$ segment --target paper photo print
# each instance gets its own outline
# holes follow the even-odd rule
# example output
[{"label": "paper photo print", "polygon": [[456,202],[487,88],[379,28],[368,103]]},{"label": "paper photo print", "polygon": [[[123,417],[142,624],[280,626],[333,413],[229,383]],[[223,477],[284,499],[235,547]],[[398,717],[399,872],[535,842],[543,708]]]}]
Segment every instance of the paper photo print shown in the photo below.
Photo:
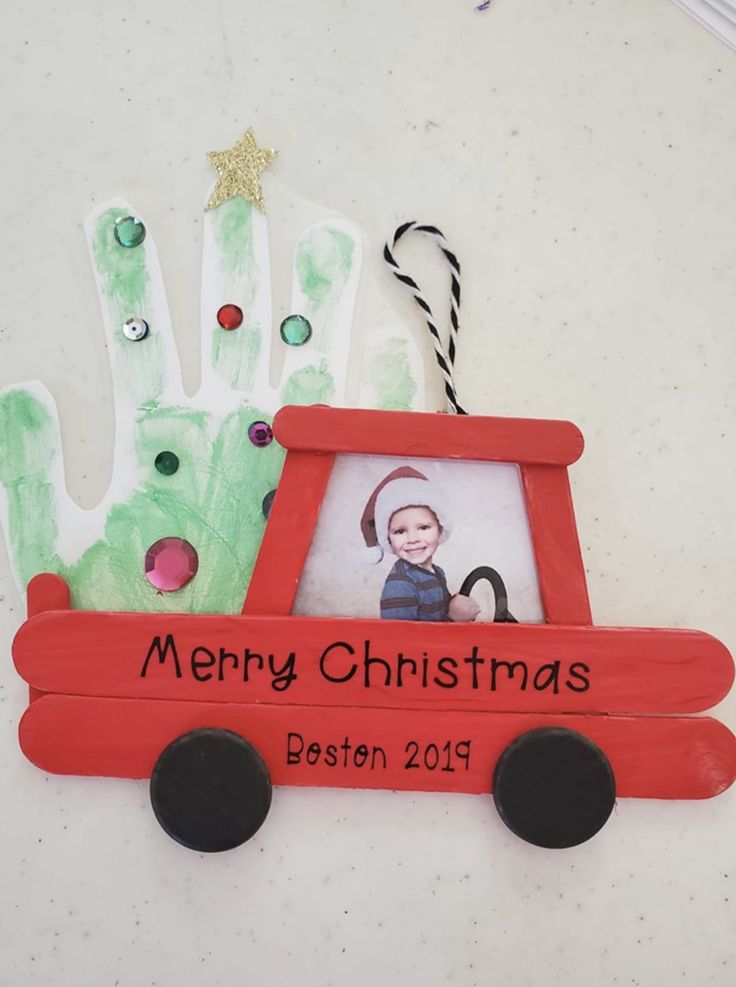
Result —
[{"label": "paper photo print", "polygon": [[354,455],[337,455],[294,605],[294,613],[303,615],[459,622],[490,621],[544,622],[544,618],[520,473],[515,464]]}]

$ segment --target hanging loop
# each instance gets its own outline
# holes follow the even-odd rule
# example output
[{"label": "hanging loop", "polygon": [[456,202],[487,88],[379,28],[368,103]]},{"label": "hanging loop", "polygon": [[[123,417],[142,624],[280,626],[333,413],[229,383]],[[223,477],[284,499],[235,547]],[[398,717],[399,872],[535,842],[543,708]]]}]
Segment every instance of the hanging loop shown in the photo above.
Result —
[{"label": "hanging loop", "polygon": [[[432,339],[437,362],[444,380],[448,409],[451,413],[468,414],[458,402],[454,378],[454,366],[457,348],[459,324],[460,290],[460,265],[441,231],[434,226],[412,222],[408,222],[398,227],[393,236],[392,241],[386,243],[384,250],[384,259],[396,278],[407,287],[422,310]],[[450,332],[447,354],[445,352],[432,311],[416,282],[399,267],[392,252],[400,238],[412,231],[424,233],[434,239],[446,258],[451,272],[451,291]]]}]

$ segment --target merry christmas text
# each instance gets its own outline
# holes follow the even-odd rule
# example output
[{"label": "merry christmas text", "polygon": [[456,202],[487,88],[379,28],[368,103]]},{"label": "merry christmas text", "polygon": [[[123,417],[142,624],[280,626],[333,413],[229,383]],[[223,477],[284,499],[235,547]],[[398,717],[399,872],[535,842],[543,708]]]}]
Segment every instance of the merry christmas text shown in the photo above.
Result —
[{"label": "merry christmas text", "polygon": [[532,664],[522,659],[499,659],[482,654],[478,646],[473,646],[465,656],[431,656],[426,652],[414,657],[400,651],[391,655],[375,654],[369,639],[356,648],[347,641],[336,641],[327,645],[316,659],[305,657],[303,669],[295,649],[283,655],[257,652],[245,647],[237,650],[199,645],[181,653],[173,634],[153,637],[141,667],[140,678],[151,678],[165,674],[181,679],[185,677],[201,683],[239,679],[242,683],[265,682],[276,692],[285,692],[307,672],[311,676],[316,672],[324,682],[337,685],[352,683],[366,688],[401,689],[408,686],[431,690],[509,690],[583,693],[590,688],[590,666],[582,661],[567,662],[560,660]]}]

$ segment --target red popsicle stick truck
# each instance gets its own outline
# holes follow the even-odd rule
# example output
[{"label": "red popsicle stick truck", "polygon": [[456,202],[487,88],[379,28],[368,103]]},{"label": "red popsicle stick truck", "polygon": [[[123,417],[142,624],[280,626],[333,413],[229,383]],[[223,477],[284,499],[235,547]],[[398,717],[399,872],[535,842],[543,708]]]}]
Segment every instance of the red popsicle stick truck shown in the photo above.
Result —
[{"label": "red popsicle stick truck", "polygon": [[[724,792],[736,776],[736,740],[726,725],[699,713],[718,703],[731,689],[735,670],[728,650],[715,638],[695,630],[594,626],[591,615],[567,472],[583,451],[582,435],[567,422],[312,407],[285,407],[274,418],[274,434],[288,453],[241,614],[226,615],[88,612],[71,609],[69,588],[60,577],[40,573],[28,586],[28,617],[12,644],[15,666],[31,688],[31,700],[19,726],[20,744],[27,757],[46,772],[150,779],[153,809],[165,830],[183,845],[203,851],[230,849],[253,836],[268,814],[272,784],[472,793],[493,797],[503,821],[522,838],[544,847],[569,847],[585,841],[603,826],[617,798],[704,799]],[[516,623],[513,600],[496,600],[496,620],[459,623],[296,615],[294,603],[335,463],[345,457],[386,457],[397,465],[422,461],[515,464],[523,497],[544,620]]]}]

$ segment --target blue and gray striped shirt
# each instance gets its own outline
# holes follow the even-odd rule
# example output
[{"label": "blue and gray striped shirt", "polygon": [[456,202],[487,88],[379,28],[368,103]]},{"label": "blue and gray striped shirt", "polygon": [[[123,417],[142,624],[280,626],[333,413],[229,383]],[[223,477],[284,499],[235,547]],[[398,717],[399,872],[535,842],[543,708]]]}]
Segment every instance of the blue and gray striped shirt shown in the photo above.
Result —
[{"label": "blue and gray striped shirt", "polygon": [[448,608],[450,597],[444,572],[439,566],[434,565],[430,571],[399,558],[392,568],[384,584],[380,604],[380,617],[386,619],[414,620],[423,621],[448,621]]}]

